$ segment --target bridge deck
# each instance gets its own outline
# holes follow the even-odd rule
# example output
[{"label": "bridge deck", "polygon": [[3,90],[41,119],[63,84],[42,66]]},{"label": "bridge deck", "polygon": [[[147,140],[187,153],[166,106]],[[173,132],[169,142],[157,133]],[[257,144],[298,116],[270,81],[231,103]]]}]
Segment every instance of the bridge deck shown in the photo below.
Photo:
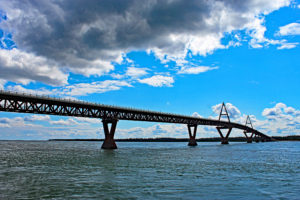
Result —
[{"label": "bridge deck", "polygon": [[270,139],[270,137],[250,127],[241,124],[219,120],[204,118],[181,115],[169,113],[151,111],[106,105],[86,102],[75,100],[71,100],[55,98],[43,96],[37,96],[25,94],[8,92],[6,91],[0,91],[0,111],[9,112],[44,114],[65,116],[86,117],[90,118],[113,119],[123,120],[144,121],[155,122],[172,123],[196,125],[204,125],[222,127],[235,128],[247,131]]}]

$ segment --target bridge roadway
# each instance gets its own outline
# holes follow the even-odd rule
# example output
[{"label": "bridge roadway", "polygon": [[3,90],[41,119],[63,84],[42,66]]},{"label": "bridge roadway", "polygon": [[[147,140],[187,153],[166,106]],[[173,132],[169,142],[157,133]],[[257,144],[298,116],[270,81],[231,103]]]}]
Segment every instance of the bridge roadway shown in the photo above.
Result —
[{"label": "bridge roadway", "polygon": [[[3,91],[0,91],[0,111],[9,112],[29,113],[67,116],[96,118],[101,118],[103,122],[105,136],[112,135],[110,139],[114,143],[113,137],[118,119],[119,120],[129,120],[138,121],[159,122],[168,123],[187,124],[188,126],[190,138],[192,137],[196,138],[196,130],[198,125],[216,126],[222,138],[224,138],[220,131],[222,129],[228,129],[227,139],[232,128],[242,129],[247,137],[246,133],[252,133],[251,137],[252,139],[252,135],[262,138],[269,142],[272,138],[248,126],[228,121],[219,120],[204,118],[168,113],[120,107],[86,102],[75,100],[55,98],[44,96],[26,94]],[[112,124],[111,130],[108,129],[108,124]],[[190,128],[194,128],[194,136],[192,132]]]}]

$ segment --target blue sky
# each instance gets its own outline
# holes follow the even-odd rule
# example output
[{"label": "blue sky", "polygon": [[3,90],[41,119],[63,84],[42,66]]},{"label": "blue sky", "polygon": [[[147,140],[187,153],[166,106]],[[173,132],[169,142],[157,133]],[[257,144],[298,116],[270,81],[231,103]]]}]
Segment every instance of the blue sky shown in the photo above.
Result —
[{"label": "blue sky", "polygon": [[[133,1],[92,1],[88,4],[82,1],[36,1],[4,0],[0,7],[0,88],[6,90],[78,99],[93,102],[213,118],[217,117],[222,102],[226,102],[233,122],[245,123],[247,114],[251,115],[254,127],[269,135],[289,135],[300,134],[300,111],[299,104],[300,66],[299,62],[300,48],[300,1],[278,0],[243,1],[233,3],[229,1]],[[0,139],[38,139],[61,138],[103,138],[101,121],[97,119],[90,119],[8,113],[2,112],[0,116]],[[134,122],[121,121],[118,125],[116,137],[120,138],[135,137],[187,137],[187,128],[183,125]],[[218,135],[214,127],[200,127],[197,137],[213,137]],[[232,136],[242,136],[241,131],[234,130]]]}]

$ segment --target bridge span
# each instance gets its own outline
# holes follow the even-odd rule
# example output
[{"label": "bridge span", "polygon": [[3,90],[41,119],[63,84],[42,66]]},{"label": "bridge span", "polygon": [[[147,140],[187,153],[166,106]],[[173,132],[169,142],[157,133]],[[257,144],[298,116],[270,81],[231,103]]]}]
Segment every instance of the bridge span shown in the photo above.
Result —
[{"label": "bridge span", "polygon": [[[71,100],[34,95],[17,93],[4,91],[0,91],[0,111],[11,112],[41,114],[67,116],[96,118],[101,118],[102,120],[105,137],[102,147],[104,149],[116,149],[117,147],[114,140],[114,136],[118,120],[146,121],[151,122],[158,122],[169,123],[186,124],[188,129],[189,137],[189,146],[196,146],[197,144],[196,140],[197,126],[200,125],[215,126],[220,135],[222,144],[228,144],[228,139],[232,129],[235,128],[242,130],[246,138],[248,143],[252,143],[253,138],[256,142],[261,141],[272,141],[273,139],[253,128],[249,115],[247,118],[245,125],[231,122],[226,108],[224,103],[223,103],[218,120],[183,115],[168,113],[136,109],[121,107],[85,102],[77,100]],[[221,120],[222,115],[227,117],[227,121]],[[221,133],[223,130],[227,130],[226,134]]]}]

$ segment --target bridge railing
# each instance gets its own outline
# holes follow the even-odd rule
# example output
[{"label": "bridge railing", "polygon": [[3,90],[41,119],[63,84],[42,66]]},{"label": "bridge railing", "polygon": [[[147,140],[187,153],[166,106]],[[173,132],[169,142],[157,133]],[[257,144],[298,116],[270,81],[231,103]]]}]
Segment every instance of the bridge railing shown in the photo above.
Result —
[{"label": "bridge railing", "polygon": [[[208,120],[205,118],[197,117],[186,115],[177,114],[166,112],[160,112],[147,110],[143,109],[139,109],[128,107],[123,107],[111,105],[102,104],[98,103],[87,102],[82,100],[72,99],[63,98],[59,97],[52,97],[49,95],[42,95],[26,93],[23,92],[23,93],[15,91],[0,90],[0,94],[4,94],[16,96],[20,97],[21,96],[27,98],[31,98],[45,100],[56,102],[61,102],[73,104],[78,104],[83,105],[100,107],[106,109],[111,109],[120,110],[123,112],[133,112],[144,113],[148,114],[148,113],[160,115],[169,116],[180,118],[187,118],[195,120]],[[210,117],[210,121],[215,123],[219,123],[223,124],[227,126],[236,126],[234,127],[239,128],[243,129],[245,126],[234,122],[230,122],[222,121],[215,119],[211,119]],[[250,130],[256,131],[252,127],[246,127]]]},{"label": "bridge railing", "polygon": [[[104,124],[111,123],[114,125],[114,130],[118,120],[150,121],[153,122],[176,123],[188,125],[191,140],[189,144],[195,144],[196,132],[198,125],[203,125],[216,126],[216,127],[222,138],[222,144],[228,144],[228,138],[232,128],[236,128],[244,130],[247,132],[251,132],[262,137],[268,138],[269,137],[251,127],[233,122],[228,119],[228,121],[224,121],[219,118],[219,119],[204,118],[192,116],[175,114],[171,113],[154,111],[109,105],[102,104],[74,99],[70,99],[58,97],[52,97],[43,95],[23,93],[12,91],[8,91],[0,90],[0,107],[1,111],[18,112],[33,113],[68,116],[101,118]],[[223,135],[222,130],[228,130],[226,135]],[[225,107],[227,117],[229,117],[224,103],[221,105]],[[105,135],[110,134],[110,131],[106,131]],[[194,134],[192,134],[191,128],[194,128]]]},{"label": "bridge railing", "polygon": [[203,119],[205,118],[193,117],[195,116],[184,115],[166,112],[155,111],[143,109],[138,109],[130,107],[124,107],[112,105],[97,103],[87,102],[82,100],[76,99],[72,99],[57,97],[52,97],[49,95],[41,95],[28,93],[13,91],[1,90],[0,88],[0,93],[5,94],[13,95],[17,96],[21,96],[29,98],[37,98],[43,100],[57,101],[62,102],[69,103],[73,103],[90,106],[97,106],[105,108],[121,110],[127,110],[136,112],[140,112],[157,114],[164,115],[168,115],[176,117],[180,117],[198,119]]}]

